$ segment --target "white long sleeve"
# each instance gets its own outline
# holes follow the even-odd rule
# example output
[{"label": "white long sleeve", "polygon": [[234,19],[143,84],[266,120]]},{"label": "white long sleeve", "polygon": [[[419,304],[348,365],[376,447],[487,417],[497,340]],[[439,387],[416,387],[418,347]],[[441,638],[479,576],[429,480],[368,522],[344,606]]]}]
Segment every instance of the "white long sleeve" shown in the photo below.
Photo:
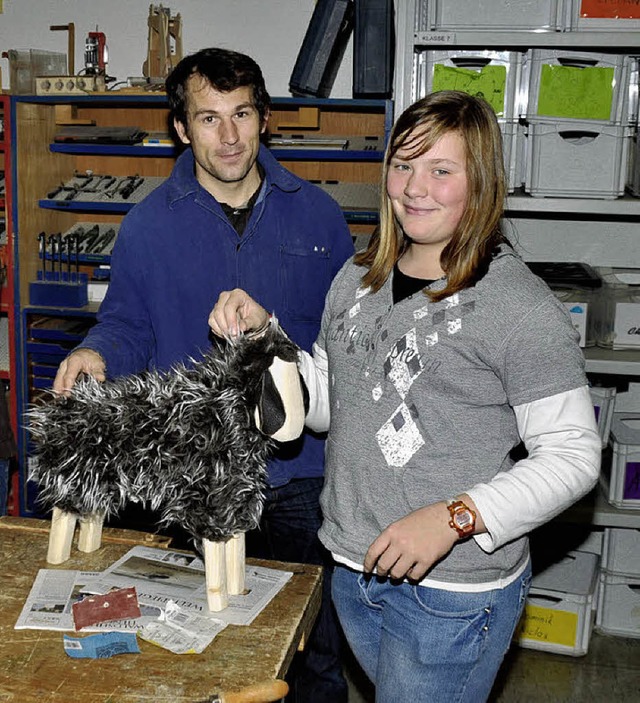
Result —
[{"label": "white long sleeve", "polygon": [[516,463],[511,470],[499,474],[487,484],[478,484],[467,492],[474,502],[489,532],[474,537],[479,546],[487,552],[492,552],[504,544],[533,530],[561,513],[591,489],[597,481],[601,463],[601,443],[597,430],[592,402],[588,387],[580,388],[514,407],[519,432],[528,452],[528,457]]},{"label": "white long sleeve", "polygon": [[324,432],[329,429],[330,413],[328,386],[328,361],[326,352],[316,344],[313,344],[313,357],[308,352],[301,350],[299,354],[299,370],[309,391],[309,409],[304,424],[310,429],[317,432]]}]

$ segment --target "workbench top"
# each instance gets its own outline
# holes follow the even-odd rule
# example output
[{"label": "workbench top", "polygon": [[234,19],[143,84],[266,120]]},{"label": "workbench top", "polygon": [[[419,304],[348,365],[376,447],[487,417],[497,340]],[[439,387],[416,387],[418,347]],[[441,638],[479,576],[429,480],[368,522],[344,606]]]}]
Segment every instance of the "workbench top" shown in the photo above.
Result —
[{"label": "workbench top", "polygon": [[71,559],[58,567],[46,563],[49,521],[22,518],[0,517],[0,701],[16,703],[168,703],[195,703],[207,701],[215,694],[239,691],[255,684],[284,677],[296,650],[309,633],[319,609],[321,590],[321,567],[248,559],[249,563],[293,572],[293,577],[249,626],[229,626],[217,636],[202,654],[177,655],[139,639],[140,654],[119,655],[108,659],[72,659],[63,652],[63,632],[43,630],[15,630],[14,626],[39,569],[55,568],[102,571],[137,544],[161,548],[169,546],[168,540],[144,533],[105,528],[101,548],[91,554],[79,553],[74,544]]}]

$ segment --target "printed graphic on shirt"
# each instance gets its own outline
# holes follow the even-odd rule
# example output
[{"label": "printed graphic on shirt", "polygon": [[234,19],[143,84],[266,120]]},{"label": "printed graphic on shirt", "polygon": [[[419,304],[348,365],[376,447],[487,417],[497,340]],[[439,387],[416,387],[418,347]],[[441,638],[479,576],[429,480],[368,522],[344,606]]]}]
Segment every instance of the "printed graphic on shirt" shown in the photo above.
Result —
[{"label": "printed graphic on shirt", "polygon": [[380,429],[376,434],[376,440],[383,454],[388,466],[399,468],[403,467],[425,443],[416,423],[417,411],[413,405],[408,406],[403,402],[396,410],[392,416]]},{"label": "printed graphic on shirt", "polygon": [[463,319],[475,309],[475,301],[461,302],[459,293],[437,303],[428,302],[413,310],[413,319],[416,324],[401,337],[393,341],[386,326],[389,316],[394,314],[391,309],[377,317],[373,322],[373,330],[369,326],[365,332],[358,323],[369,289],[358,289],[352,306],[337,315],[329,336],[330,340],[342,346],[349,356],[361,351],[371,352],[379,345],[390,345],[383,364],[384,382],[378,374],[368,372],[368,367],[363,367],[364,378],[372,378],[371,394],[372,402],[377,403],[388,393],[397,393],[401,402],[376,433],[376,440],[389,468],[403,468],[426,443],[421,432],[415,405],[405,402],[413,384],[425,372],[436,373],[441,364],[440,360],[432,356],[434,348],[447,336],[458,334],[463,328]]},{"label": "printed graphic on shirt", "polygon": [[[417,322],[424,320],[429,326],[429,332],[420,341],[415,327],[411,329],[391,346],[383,366],[385,379],[390,383],[404,401],[416,379],[427,369],[431,372],[435,372],[441,363],[428,359],[430,351],[439,343],[439,334],[454,335],[461,331],[463,318],[474,310],[475,304],[471,301],[460,305],[460,295],[456,294],[439,303],[423,305],[413,312],[413,319]],[[417,416],[403,402],[376,434],[376,439],[389,467],[400,468],[405,466],[420,448],[426,444],[416,420]],[[378,383],[372,390],[373,400],[377,402],[384,395],[383,387]],[[380,339],[383,344],[388,338],[388,331],[384,328],[380,334]],[[428,318],[431,314],[430,326]]]},{"label": "printed graphic on shirt", "polygon": [[393,345],[384,363],[384,370],[385,376],[395,387],[400,396],[404,399],[413,383],[423,370],[423,365],[418,348],[416,331],[415,327]]}]

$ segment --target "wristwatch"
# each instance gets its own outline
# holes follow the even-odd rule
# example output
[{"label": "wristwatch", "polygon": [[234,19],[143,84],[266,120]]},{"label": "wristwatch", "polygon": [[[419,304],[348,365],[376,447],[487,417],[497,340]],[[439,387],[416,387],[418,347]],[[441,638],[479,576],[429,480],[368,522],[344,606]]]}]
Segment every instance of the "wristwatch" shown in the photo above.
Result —
[{"label": "wristwatch", "polygon": [[472,510],[461,500],[451,500],[447,502],[447,507],[450,513],[451,518],[448,524],[452,529],[456,530],[460,538],[464,538],[474,533],[476,518],[476,513]]}]

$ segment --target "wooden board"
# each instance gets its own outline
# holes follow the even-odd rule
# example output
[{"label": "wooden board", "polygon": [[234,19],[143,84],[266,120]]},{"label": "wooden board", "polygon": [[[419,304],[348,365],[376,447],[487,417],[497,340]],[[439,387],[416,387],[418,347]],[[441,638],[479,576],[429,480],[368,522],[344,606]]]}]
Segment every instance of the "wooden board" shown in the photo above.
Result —
[{"label": "wooden board", "polygon": [[[244,690],[255,684],[284,677],[296,650],[309,633],[319,609],[321,588],[321,568],[316,566],[247,560],[251,563],[295,572],[285,587],[249,626],[228,626],[201,655],[176,655],[139,639],[141,654],[116,656],[110,659],[84,660],[72,659],[64,653],[61,632],[41,630],[15,630],[14,626],[39,568],[51,568],[45,561],[48,542],[47,521],[6,517],[0,519],[0,700],[4,703],[138,703],[143,700],[158,703],[195,703],[209,700],[212,695]],[[71,560],[56,568],[102,570],[126,553],[134,543],[154,545],[158,536],[105,528],[102,546],[95,554],[81,554],[74,547]]]}]

